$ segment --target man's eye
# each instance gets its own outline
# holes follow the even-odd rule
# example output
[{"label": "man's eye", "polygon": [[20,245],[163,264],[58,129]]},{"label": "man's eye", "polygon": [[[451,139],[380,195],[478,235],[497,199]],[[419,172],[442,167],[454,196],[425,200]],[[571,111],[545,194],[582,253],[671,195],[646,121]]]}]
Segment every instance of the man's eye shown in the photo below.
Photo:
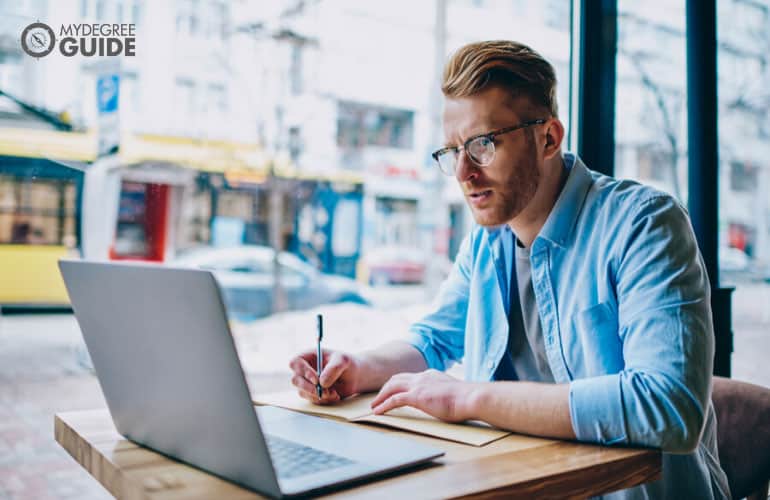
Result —
[{"label": "man's eye", "polygon": [[478,153],[483,151],[487,149],[492,142],[488,137],[479,137],[470,142],[469,149],[471,153]]}]

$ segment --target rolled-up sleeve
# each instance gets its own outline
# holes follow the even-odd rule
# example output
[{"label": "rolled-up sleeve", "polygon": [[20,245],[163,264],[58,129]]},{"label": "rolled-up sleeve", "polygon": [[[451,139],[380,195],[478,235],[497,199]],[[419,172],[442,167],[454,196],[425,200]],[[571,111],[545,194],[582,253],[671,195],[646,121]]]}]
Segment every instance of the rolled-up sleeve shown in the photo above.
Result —
[{"label": "rolled-up sleeve", "polygon": [[572,424],[579,440],[607,444],[618,443],[654,447],[670,453],[689,453],[697,446],[704,425],[706,409],[710,398],[710,386],[714,349],[709,282],[687,214],[681,206],[669,197],[661,195],[645,201],[630,222],[614,264],[618,309],[618,329],[623,348],[624,369],[615,374],[571,381],[569,402]]},{"label": "rolled-up sleeve", "polygon": [[429,368],[445,371],[455,362],[461,360],[464,354],[464,341],[467,313],[472,256],[471,247],[472,233],[463,240],[450,274],[442,284],[428,314],[410,327],[408,342],[421,352]]}]

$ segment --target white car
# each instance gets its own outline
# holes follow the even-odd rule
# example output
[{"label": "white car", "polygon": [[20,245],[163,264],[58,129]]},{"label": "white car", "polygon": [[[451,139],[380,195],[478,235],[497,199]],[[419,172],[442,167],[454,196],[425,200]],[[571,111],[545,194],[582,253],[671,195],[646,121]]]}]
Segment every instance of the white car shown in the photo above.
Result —
[{"label": "white car", "polygon": [[[175,266],[192,267],[211,270],[221,287],[228,313],[258,317],[268,316],[272,311],[273,289],[274,282],[273,265],[274,252],[270,247],[251,245],[221,248],[198,248],[185,253],[170,263]],[[368,300],[363,296],[361,286],[353,280],[343,277],[321,273],[307,263],[287,252],[281,252],[278,259],[280,270],[280,283],[286,294],[289,310],[307,309],[323,304],[345,302],[369,304]]]}]

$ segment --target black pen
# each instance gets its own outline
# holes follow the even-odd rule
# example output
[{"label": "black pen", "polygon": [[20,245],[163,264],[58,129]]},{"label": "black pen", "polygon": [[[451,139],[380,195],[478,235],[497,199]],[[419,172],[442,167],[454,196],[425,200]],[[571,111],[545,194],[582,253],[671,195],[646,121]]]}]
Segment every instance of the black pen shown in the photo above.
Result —
[{"label": "black pen", "polygon": [[323,318],[321,314],[318,314],[317,317],[317,367],[316,365],[318,381],[316,385],[318,399],[322,399],[322,387],[320,383],[320,379],[322,368],[322,356],[321,343],[323,336]]}]

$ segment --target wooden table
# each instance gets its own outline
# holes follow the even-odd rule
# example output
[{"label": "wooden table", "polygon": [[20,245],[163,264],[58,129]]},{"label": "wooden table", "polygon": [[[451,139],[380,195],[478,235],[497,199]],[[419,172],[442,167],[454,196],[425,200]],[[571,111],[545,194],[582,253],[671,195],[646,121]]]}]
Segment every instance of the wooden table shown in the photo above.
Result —
[{"label": "wooden table", "polygon": [[[478,498],[503,497],[507,498],[526,497],[580,498],[610,492],[659,479],[661,470],[661,454],[654,450],[604,447],[516,435],[512,435],[483,447],[474,447],[374,426],[367,426],[373,429],[402,435],[444,450],[446,454],[433,465],[338,491],[329,496],[336,498],[396,499],[473,497]],[[153,500],[226,498],[241,499],[261,498],[258,494],[141,447],[127,440],[117,433],[107,410],[60,413],[55,416],[55,440],[114,496],[123,499],[140,499]]]}]

